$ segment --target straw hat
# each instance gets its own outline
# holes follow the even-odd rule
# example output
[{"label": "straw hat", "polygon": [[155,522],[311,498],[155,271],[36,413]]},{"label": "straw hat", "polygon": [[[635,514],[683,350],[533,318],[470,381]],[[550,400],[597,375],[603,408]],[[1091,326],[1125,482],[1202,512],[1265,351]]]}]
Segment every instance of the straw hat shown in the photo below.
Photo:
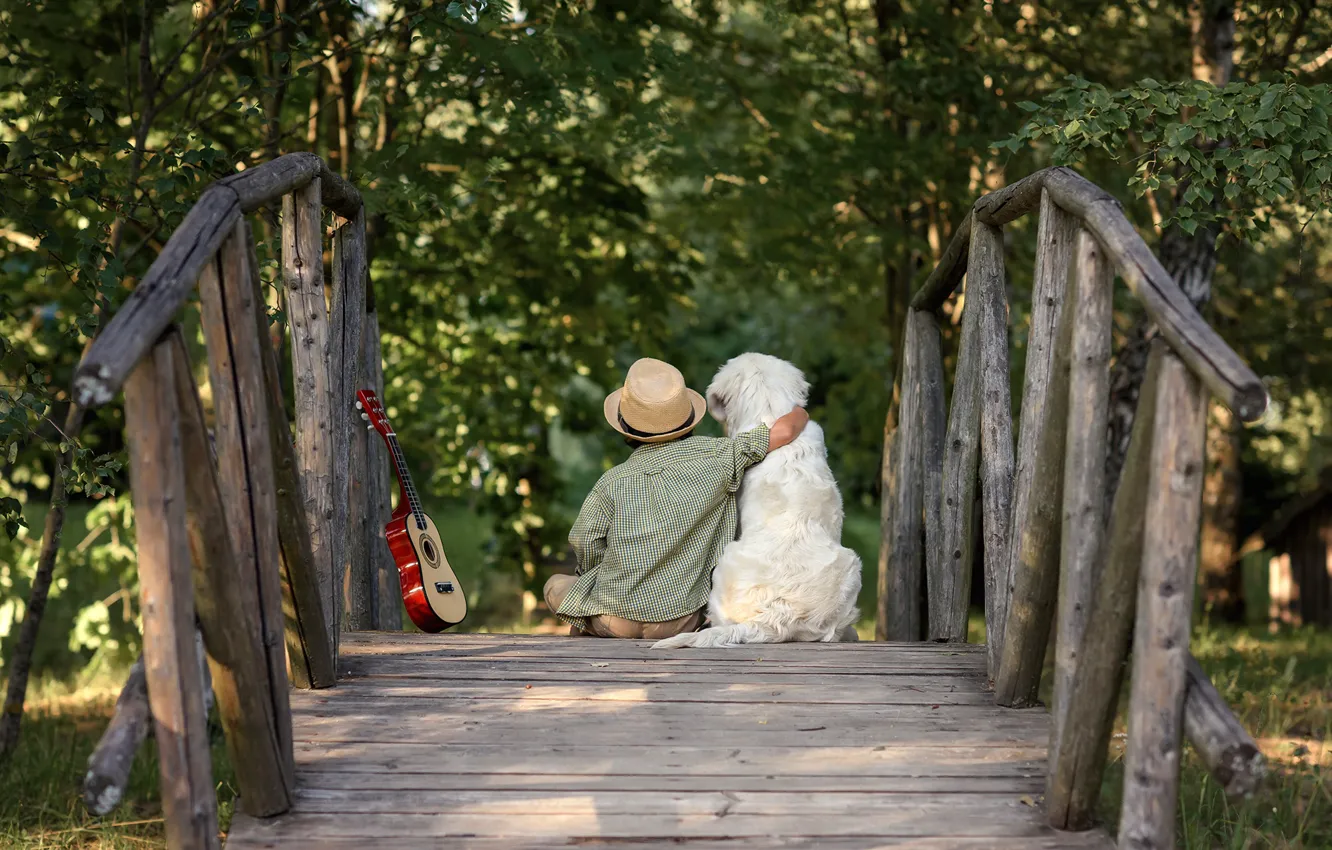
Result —
[{"label": "straw hat", "polygon": [[707,403],[700,394],[686,387],[682,374],[673,366],[657,359],[645,358],[635,362],[628,371],[623,388],[615,390],[606,399],[604,405],[605,417],[612,428],[629,438],[646,443],[665,442],[687,433],[700,424],[707,411]]}]

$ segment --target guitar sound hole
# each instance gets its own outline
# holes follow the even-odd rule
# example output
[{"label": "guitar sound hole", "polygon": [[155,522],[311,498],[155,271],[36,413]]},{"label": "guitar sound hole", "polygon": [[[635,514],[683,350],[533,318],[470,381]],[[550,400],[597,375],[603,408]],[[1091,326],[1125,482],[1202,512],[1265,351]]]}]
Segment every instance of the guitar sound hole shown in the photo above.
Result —
[{"label": "guitar sound hole", "polygon": [[422,538],[422,546],[423,554],[427,562],[432,565],[437,562],[437,557],[435,548],[431,541],[427,538]]}]

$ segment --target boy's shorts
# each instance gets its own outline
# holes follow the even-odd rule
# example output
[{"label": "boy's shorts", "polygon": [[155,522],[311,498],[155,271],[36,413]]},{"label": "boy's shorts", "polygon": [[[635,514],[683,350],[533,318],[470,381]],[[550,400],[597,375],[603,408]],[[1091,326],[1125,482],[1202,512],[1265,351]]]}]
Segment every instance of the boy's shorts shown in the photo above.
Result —
[{"label": "boy's shorts", "polygon": [[[660,640],[680,633],[696,631],[703,624],[705,609],[701,609],[691,614],[665,622],[639,622],[608,614],[597,615],[586,618],[586,629],[572,628],[571,634],[591,635],[608,638]],[[578,579],[571,575],[558,574],[552,576],[544,586],[545,601],[552,612],[557,611],[569,588]]]}]

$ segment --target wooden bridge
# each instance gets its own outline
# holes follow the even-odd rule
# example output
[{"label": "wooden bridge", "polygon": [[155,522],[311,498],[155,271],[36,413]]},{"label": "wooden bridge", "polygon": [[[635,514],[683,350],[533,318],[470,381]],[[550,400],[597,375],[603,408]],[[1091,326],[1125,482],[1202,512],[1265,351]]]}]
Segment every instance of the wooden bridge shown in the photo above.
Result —
[{"label": "wooden bridge", "polygon": [[[109,404],[123,389],[138,538],[147,688],[159,747],[167,839],[172,848],[217,847],[218,827],[203,700],[210,678],[241,795],[227,844],[246,847],[551,847],[572,845],[726,847],[1099,847],[1111,842],[1094,821],[1129,643],[1133,649],[1119,847],[1172,847],[1182,743],[1187,738],[1228,793],[1250,795],[1263,773],[1262,757],[1188,652],[1208,391],[1246,421],[1260,417],[1268,401],[1262,383],[1201,319],[1107,194],[1068,169],[1047,169],[977,201],[911,304],[898,383],[900,424],[884,467],[886,567],[880,577],[880,630],[892,643],[788,645],[663,654],[638,643],[555,637],[403,634],[382,528],[389,506],[386,463],[351,416],[355,388],[383,383],[377,319],[367,289],[364,213],[359,193],[311,154],[293,154],[222,180],[207,190],[78,367],[74,397],[83,406]],[[1103,499],[1112,287],[1116,272],[1158,326],[1125,467],[1112,506]],[[1021,414],[1012,417],[1002,226],[1038,208],[1040,219]],[[247,214],[281,203],[282,294],[291,335],[273,344]],[[117,797],[135,712],[118,712],[91,765],[84,796],[98,812]],[[212,442],[176,318],[198,285],[213,403]],[[939,313],[965,276],[968,281],[950,406],[946,401]],[[970,572],[983,548],[988,646],[965,645]],[[1051,631],[1056,645],[1050,711],[1036,701]],[[295,419],[290,419],[278,380],[280,350],[292,356]],[[331,298],[325,298],[323,250],[326,209],[334,214]],[[196,663],[196,622],[208,663]]]}]

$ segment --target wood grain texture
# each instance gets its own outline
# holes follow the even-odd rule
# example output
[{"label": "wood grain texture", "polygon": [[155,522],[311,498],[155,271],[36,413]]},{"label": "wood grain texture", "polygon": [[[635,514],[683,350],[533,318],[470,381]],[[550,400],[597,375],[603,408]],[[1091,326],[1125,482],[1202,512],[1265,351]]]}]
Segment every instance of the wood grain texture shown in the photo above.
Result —
[{"label": "wood grain texture", "polygon": [[[368,439],[367,462],[367,482],[366,556],[371,564],[371,586],[374,618],[372,628],[399,632],[403,625],[400,585],[396,566],[386,540],[385,527],[392,514],[392,481],[391,460],[382,439]],[[384,388],[384,380],[378,314],[373,307],[371,284],[367,280],[367,311],[363,337],[363,372],[366,384],[382,399]]]},{"label": "wood grain texture", "polygon": [[296,450],[310,540],[329,645],[335,662],[342,619],[342,591],[337,560],[341,531],[336,524],[335,448],[329,319],[323,284],[321,186],[319,179],[284,197],[282,223],[282,266],[288,318],[290,326],[294,385]]},{"label": "wood grain texture", "polygon": [[[252,610],[265,661],[266,689],[277,734],[277,750],[283,761],[283,784],[290,788],[291,732],[284,630],[279,539],[276,516],[276,490],[262,355],[268,340],[252,320],[261,295],[252,285],[247,231],[240,221],[200,279],[200,314],[207,350],[214,411],[214,434],[217,458],[217,483],[231,536],[234,567],[222,567],[255,595],[229,601]],[[237,663],[248,664],[256,659],[241,655]],[[280,795],[274,794],[271,805],[281,805]],[[207,485],[200,484],[200,492],[207,492]]]},{"label": "wood grain texture", "polygon": [[996,699],[1000,705],[1015,707],[1036,705],[1056,598],[1059,571],[1061,515],[1068,402],[1068,388],[1072,329],[1071,304],[1066,298],[1061,310],[1053,362],[1043,406],[1031,484],[1022,518],[1014,518],[1016,561],[1010,580],[1009,602],[999,669],[995,677]]},{"label": "wood grain texture", "polygon": [[1036,208],[1043,190],[1062,208],[1080,219],[1103,246],[1127,284],[1175,350],[1201,378],[1211,391],[1244,421],[1257,421],[1266,409],[1269,397],[1260,379],[1204,321],[1129,222],[1116,198],[1067,167],[1048,168],[978,199],[954,235],[935,269],[911,301],[914,308],[938,310],[962,280],[972,219],[998,227]]},{"label": "wood grain texture", "polygon": [[354,409],[355,394],[361,385],[361,371],[364,354],[361,338],[365,319],[366,285],[366,251],[364,213],[360,212],[339,225],[333,235],[332,271],[333,279],[329,327],[333,441],[334,521],[338,534],[334,541],[334,556],[345,615],[343,630],[360,630],[372,628],[370,565],[365,549],[367,433]]},{"label": "wood grain texture", "polygon": [[921,484],[923,508],[924,556],[925,569],[936,573],[944,567],[943,517],[943,485],[947,415],[942,354],[942,340],[937,316],[931,312],[911,310],[910,314],[917,327],[916,338],[916,403],[920,433],[919,443]]},{"label": "wood grain texture", "polygon": [[963,313],[962,328],[944,449],[941,516],[942,559],[937,568],[927,571],[928,627],[929,640],[965,643],[967,633],[967,612],[975,547],[973,524],[980,444],[981,374],[981,314],[984,309],[980,285],[973,278],[969,283]]},{"label": "wood grain texture", "polygon": [[1095,585],[1099,576],[1107,512],[1104,492],[1109,392],[1109,366],[1113,312],[1113,271],[1096,240],[1084,230],[1077,237],[1070,288],[1072,331],[1068,392],[1068,419],[1065,449],[1060,568],[1053,680],[1051,759],[1058,759],[1058,745]]},{"label": "wood grain texture", "polygon": [[[285,667],[278,682],[270,678],[270,658],[263,641],[262,603],[252,546],[248,547],[249,561],[237,557],[232,531],[249,527],[250,503],[227,502],[221,489],[200,401],[189,366],[188,352],[179,333],[170,335],[175,357],[174,387],[181,414],[182,448],[193,461],[186,468],[187,526],[194,570],[195,610],[207,649],[213,687],[244,811],[262,817],[280,813],[289,809],[293,785],[289,711]],[[211,302],[219,293],[217,282],[204,280],[200,291],[211,315],[219,306]],[[279,706],[287,715],[279,722]],[[219,411],[219,421],[230,417]]]},{"label": "wood grain texture", "polygon": [[[1011,521],[1011,503],[1014,466],[1013,425],[1009,371],[1009,345],[1004,263],[1003,232],[999,227],[974,221],[968,270],[969,286],[974,285],[980,311],[980,469],[982,506],[986,634],[1003,632],[1006,623]],[[996,672],[999,658],[990,653],[990,672]]]},{"label": "wood grain texture", "polygon": [[[741,647],[736,655],[718,650],[694,665],[715,679],[702,686],[679,674],[642,688],[617,672],[657,664],[648,642],[491,635],[399,635],[359,632],[344,635],[342,663],[362,671],[333,691],[295,693],[298,793],[292,813],[264,821],[238,816],[228,837],[230,847],[338,847],[343,840],[397,847],[426,839],[431,847],[616,846],[781,846],[800,838],[809,847],[878,846],[904,842],[926,847],[1108,847],[1103,832],[1062,836],[1045,826],[1037,803],[1048,731],[1044,712],[1001,712],[984,691],[984,648],[912,644],[862,644],[852,653],[822,645]],[[811,673],[793,673],[789,694],[764,682],[754,668],[770,649],[788,670],[818,670],[825,656],[860,660],[861,683],[839,689]],[[493,653],[521,675],[556,662],[579,666],[587,675],[557,684],[472,680]],[[965,704],[928,703],[908,683],[929,681],[929,693],[944,693],[951,682],[968,695]],[[905,666],[919,676],[877,679],[862,672]],[[429,679],[403,678],[382,672],[391,663],[410,665]],[[596,651],[610,652],[616,661],[595,662]],[[966,675],[939,668],[966,665]]]},{"label": "wood grain texture", "polygon": [[178,227],[153,263],[118,310],[102,328],[79,364],[74,377],[74,397],[81,406],[90,407],[108,404],[119,391],[130,372],[173,321],[193,290],[198,276],[241,217],[241,209],[235,194],[224,187],[214,186],[204,192]]},{"label": "wood grain texture", "polygon": [[[292,685],[301,689],[330,687],[336,683],[335,663],[319,594],[318,578],[309,536],[310,532],[294,445],[283,399],[276,351],[268,342],[270,329],[266,306],[261,296],[253,300],[253,320],[262,341],[260,358],[263,372],[276,498],[276,518],[281,557],[280,587],[289,673]],[[252,291],[262,293],[253,238],[247,234]]]},{"label": "wood grain texture", "polygon": [[175,366],[173,346],[158,343],[133,371],[125,385],[125,415],[135,513],[145,669],[158,748],[163,814],[168,845],[174,848],[218,848],[218,826],[201,677],[196,655],[193,601],[185,511],[185,461],[182,451],[174,380]]},{"label": "wood grain texture", "polygon": [[1228,796],[1233,799],[1249,799],[1258,790],[1266,774],[1266,762],[1256,743],[1234,715],[1196,659],[1190,655],[1187,664],[1187,688],[1184,717],[1184,734]]},{"label": "wood grain texture", "polygon": [[[1025,520],[1030,494],[1035,483],[1036,460],[1044,422],[1043,413],[1054,365],[1059,325],[1075,237],[1078,231],[1076,219],[1055,205],[1046,193],[1042,193],[1033,281],[1031,317],[1028,335],[1011,505],[1008,581],[998,602],[997,621],[1006,624],[1012,591],[1012,580],[1018,560],[1021,523]],[[991,676],[996,675],[1002,657],[1003,629],[987,633]]]},{"label": "wood grain texture", "polygon": [[1200,383],[1178,356],[1165,354],[1159,370],[1151,462],[1144,519],[1142,567],[1139,578],[1123,799],[1118,843],[1125,848],[1172,848],[1174,839],[1193,595],[1196,579],[1207,395]]},{"label": "wood grain texture", "polygon": [[919,640],[921,633],[920,612],[922,562],[922,502],[920,401],[918,338],[921,329],[913,311],[909,310],[904,338],[903,363],[897,432],[892,441],[893,473],[883,502],[884,518],[890,531],[883,539],[887,547],[884,592],[879,599],[880,617],[886,639],[901,641]]},{"label": "wood grain texture", "polygon": [[104,816],[114,809],[122,800],[136,753],[153,727],[143,658],[141,654],[131,668],[126,682],[118,696],[110,723],[89,760],[82,791],[85,807],[95,816]]},{"label": "wood grain texture", "polygon": [[1103,544],[1107,552],[1099,581],[1095,585],[1079,660],[1073,675],[1058,754],[1052,763],[1046,799],[1050,823],[1058,829],[1084,830],[1091,827],[1099,798],[1108,747],[1134,617],[1139,569],[1143,553],[1144,505],[1146,501],[1160,365],[1167,349],[1163,340],[1154,341],[1135,419],[1128,453],[1111,512],[1110,525]]}]

